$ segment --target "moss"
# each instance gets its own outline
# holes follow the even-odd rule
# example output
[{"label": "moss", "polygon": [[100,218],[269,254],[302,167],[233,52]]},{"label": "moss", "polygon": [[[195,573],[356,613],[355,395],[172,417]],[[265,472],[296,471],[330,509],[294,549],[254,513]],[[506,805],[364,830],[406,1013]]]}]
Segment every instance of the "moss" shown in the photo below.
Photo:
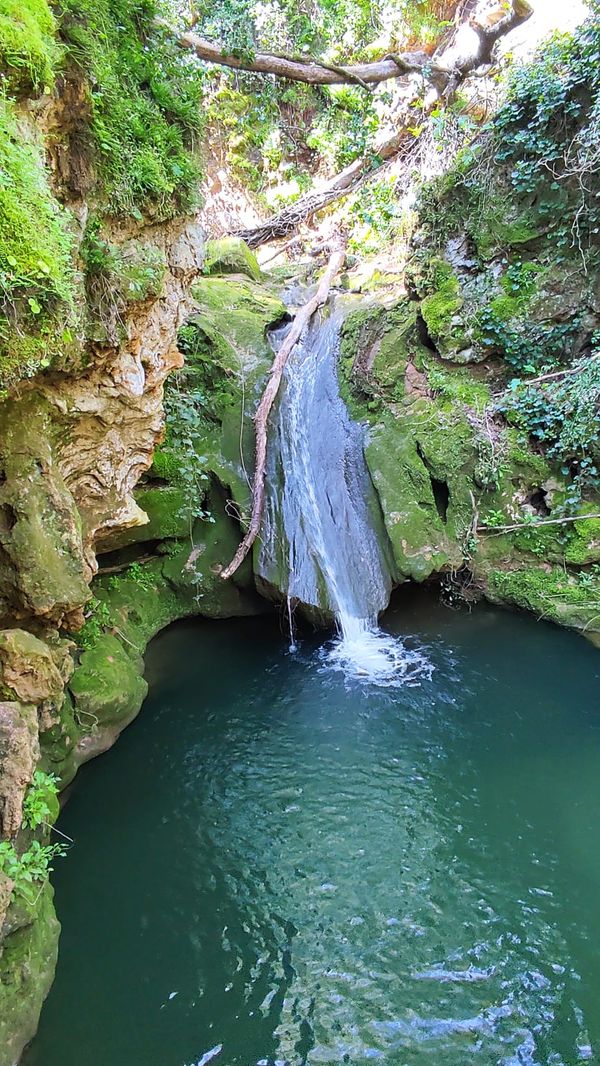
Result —
[{"label": "moss", "polygon": [[[80,760],[78,756],[77,746],[82,734],[82,718],[77,718],[73,697],[67,692],[57,721],[51,727],[40,734],[41,761],[40,768],[46,772],[55,774],[59,780],[61,790],[65,788],[75,776]],[[83,723],[86,729],[90,727],[91,723],[89,720]]]},{"label": "moss", "polygon": [[408,426],[387,419],[370,430],[365,454],[369,470],[382,507],[385,524],[391,543],[399,577],[422,581],[433,573],[461,560],[463,554],[448,536],[436,505],[430,476],[417,448],[417,443]]},{"label": "moss", "polygon": [[458,544],[462,544],[471,526],[474,510],[475,486],[474,479],[476,467],[479,457],[476,434],[466,414],[457,410],[444,410],[429,402],[421,402],[421,418],[415,422],[413,431],[420,455],[431,478],[446,487],[448,494],[444,524],[447,537]]},{"label": "moss", "polygon": [[493,570],[486,576],[486,595],[492,602],[509,604],[533,612],[539,617],[564,625],[584,630],[591,634],[600,633],[600,574],[569,573],[565,568],[555,566],[535,567],[530,566],[521,569],[503,570]]},{"label": "moss", "polygon": [[179,345],[185,357],[185,368],[170,376],[165,389],[166,439],[155,455],[152,473],[186,490],[189,500],[197,501],[197,515],[204,512],[203,497],[207,472],[212,472],[227,487],[243,511],[249,503],[248,476],[253,468],[254,432],[252,419],[266,375],[272,363],[272,351],[267,339],[267,328],[285,315],[285,305],[263,287],[249,280],[238,278],[205,277],[196,282],[191,291],[196,304],[194,313],[180,332]]},{"label": "moss", "polygon": [[47,883],[40,894],[33,914],[29,916],[27,923],[10,933],[3,942],[0,954],[0,1066],[12,1066],[19,1060],[22,1050],[35,1034],[42,1006],[52,984],[56,963],[60,927],[55,914],[53,903],[53,890]]},{"label": "moss", "polygon": [[464,303],[460,280],[446,260],[440,257],[434,257],[427,262],[424,276],[418,283],[420,288],[425,294],[420,306],[420,311],[429,335],[440,355],[445,358],[452,358],[468,346],[468,337],[461,313]]},{"label": "moss", "polygon": [[229,237],[207,242],[204,269],[205,274],[210,275],[238,274],[245,275],[251,279],[256,281],[260,280],[261,272],[257,259],[246,243],[241,238]]},{"label": "moss", "polygon": [[0,391],[21,378],[30,376],[42,368],[60,361],[62,366],[76,351],[75,283],[71,257],[72,241],[68,231],[66,215],[50,192],[44,167],[41,145],[34,138],[29,127],[17,121],[13,105],[0,98],[0,281],[0,387]]},{"label": "moss", "polygon": [[[192,520],[193,503],[188,500],[186,488],[176,485],[141,487],[135,491],[136,504],[147,514],[149,520],[147,524],[131,528],[111,539],[109,545],[111,551],[121,549],[128,545],[184,537],[189,536]],[[169,476],[176,480],[178,469],[168,470]],[[167,452],[158,457],[160,466],[160,460]],[[175,456],[171,455],[175,465]]]},{"label": "moss", "polygon": [[475,376],[474,372],[461,367],[450,367],[442,366],[438,361],[434,361],[431,356],[426,356],[423,362],[423,367],[427,375],[428,384],[431,390],[440,397],[441,401],[452,405],[460,404],[471,409],[479,414],[483,413],[491,401],[490,387],[483,376]]},{"label": "moss", "polygon": [[0,73],[6,89],[12,93],[38,93],[53,86],[54,71],[59,52],[55,38],[56,28],[54,17],[46,0],[0,0]]},{"label": "moss", "polygon": [[110,215],[146,213],[163,219],[190,209],[196,204],[199,172],[194,146],[200,127],[201,80],[168,33],[158,27],[159,5],[155,0],[63,0],[60,29],[71,62],[79,67],[83,78],[87,80],[90,111],[90,148],[95,160],[103,206]]},{"label": "moss", "polygon": [[341,392],[354,416],[375,421],[385,405],[402,402],[405,394],[405,373],[409,359],[420,360],[425,350],[419,339],[417,329],[417,309],[414,303],[405,298],[389,307],[376,303],[352,311],[345,319],[341,333],[339,372]]},{"label": "moss", "polygon": [[14,617],[15,611],[23,616],[32,613],[57,621],[86,602],[90,595],[86,579],[87,569],[83,551],[81,520],[73,498],[62,477],[53,456],[50,414],[38,396],[28,394],[22,400],[5,403],[0,411],[0,467],[3,477],[0,494],[0,616]]},{"label": "moss", "polygon": [[141,656],[133,649],[126,646],[113,633],[105,633],[100,635],[93,646],[84,652],[79,665],[70,681],[70,691],[74,700],[75,715],[84,729],[90,726],[100,727],[130,720],[139,710],[147,691],[147,685],[141,676],[142,666]]}]

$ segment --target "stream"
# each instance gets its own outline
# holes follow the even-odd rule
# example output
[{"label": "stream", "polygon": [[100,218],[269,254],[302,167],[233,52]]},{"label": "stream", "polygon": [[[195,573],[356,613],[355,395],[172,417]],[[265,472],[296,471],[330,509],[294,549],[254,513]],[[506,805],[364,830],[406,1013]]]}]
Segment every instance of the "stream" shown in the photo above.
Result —
[{"label": "stream", "polygon": [[598,713],[599,652],[574,633],[486,607],[454,612],[440,606],[434,593],[401,590],[382,627],[418,666],[401,688],[372,684],[336,668],[327,640],[304,636],[293,654],[276,620],[178,623],[153,641],[147,655],[150,694],[142,713],[111,752],[81,770],[58,826],[77,841],[55,873],[57,910],[63,925],[58,971],[26,1066],[234,1066],[328,1064],[561,1066],[600,1061],[600,717]]}]

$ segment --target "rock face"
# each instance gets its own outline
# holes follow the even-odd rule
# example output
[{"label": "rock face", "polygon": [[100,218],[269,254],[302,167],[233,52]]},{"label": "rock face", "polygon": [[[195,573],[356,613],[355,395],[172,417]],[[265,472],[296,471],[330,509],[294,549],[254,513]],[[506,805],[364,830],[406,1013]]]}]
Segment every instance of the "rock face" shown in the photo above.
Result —
[{"label": "rock face", "polygon": [[[45,841],[44,830],[23,825],[23,800],[39,768],[67,784],[84,761],[106,749],[139,711],[146,693],[142,655],[151,636],[175,619],[197,614],[216,619],[263,610],[249,559],[228,583],[219,574],[234,554],[249,507],[254,448],[253,415],[272,360],[266,330],[284,318],[285,306],[240,240],[211,241],[207,254],[189,195],[197,171],[175,113],[149,97],[145,76],[126,102],[126,129],[118,126],[119,99],[98,119],[95,86],[107,72],[103,41],[144,49],[144,69],[166,45],[124,18],[113,26],[100,0],[77,13],[77,47],[89,47],[91,84],[69,59],[70,20],[61,29],[66,61],[56,90],[43,99],[19,66],[18,95],[0,99],[0,165],[22,184],[11,206],[22,245],[0,243],[0,253],[16,277],[0,339],[0,1066],[13,1066],[33,1032],[55,966],[58,928],[48,884],[33,907],[18,901],[6,855],[21,857],[32,838]],[[599,385],[589,374],[600,318],[597,198],[591,198],[574,248],[565,235],[584,195],[577,174],[559,173],[555,183],[535,154],[547,137],[517,138],[510,103],[483,145],[489,156],[466,155],[441,181],[425,190],[406,292],[353,312],[343,327],[340,384],[353,415],[368,424],[366,458],[390,540],[397,583],[437,579],[449,598],[480,595],[600,636],[600,508],[597,397]],[[559,55],[557,79],[575,126],[561,132],[575,144],[592,111],[597,84],[582,67],[573,85],[563,85]],[[533,107],[526,76],[514,92],[528,129],[554,110]],[[562,382],[586,382],[577,393],[544,392],[549,366]],[[140,112],[152,117],[151,167]],[[59,32],[44,0],[39,2],[50,34]],[[564,413],[580,438],[560,436]],[[552,425],[539,414],[544,403],[556,413]],[[557,142],[555,164],[565,159],[565,144]]]},{"label": "rock face", "polygon": [[[527,68],[515,72],[507,101],[479,139],[444,176],[422,191],[420,220],[406,277],[407,296],[355,312],[345,323],[340,373],[345,394],[356,415],[370,423],[367,458],[393,547],[399,578],[421,581],[439,574],[449,597],[486,595],[492,602],[516,606],[598,638],[600,495],[600,362],[600,214],[595,183],[586,179],[591,142],[597,134],[598,80],[593,54],[599,43],[598,23],[592,20],[578,32],[575,44],[558,40]],[[558,92],[566,118],[562,127],[552,120]]]},{"label": "rock face", "polygon": [[27,787],[32,779],[40,755],[37,714],[34,706],[21,704],[16,702],[1,702],[0,707],[0,826],[4,837],[13,837],[21,827],[23,798]]}]

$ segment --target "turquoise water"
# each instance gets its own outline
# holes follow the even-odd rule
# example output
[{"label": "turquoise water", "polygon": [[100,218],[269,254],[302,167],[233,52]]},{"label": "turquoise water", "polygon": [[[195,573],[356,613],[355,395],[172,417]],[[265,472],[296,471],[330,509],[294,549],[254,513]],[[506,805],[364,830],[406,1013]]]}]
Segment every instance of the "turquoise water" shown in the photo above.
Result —
[{"label": "turquoise water", "polygon": [[57,905],[63,928],[58,974],[26,1066],[160,1066],[348,1063],[399,1066],[531,1066],[600,1062],[600,653],[581,638],[523,617],[485,609],[451,613],[425,593],[402,598],[385,623],[433,668],[403,688],[371,688],[330,668],[320,637],[306,641],[291,655],[276,622],[185,622],[156,638],[147,654],[151,692],[141,715],[110,753],[82,770],[59,826],[77,842],[56,873]]}]

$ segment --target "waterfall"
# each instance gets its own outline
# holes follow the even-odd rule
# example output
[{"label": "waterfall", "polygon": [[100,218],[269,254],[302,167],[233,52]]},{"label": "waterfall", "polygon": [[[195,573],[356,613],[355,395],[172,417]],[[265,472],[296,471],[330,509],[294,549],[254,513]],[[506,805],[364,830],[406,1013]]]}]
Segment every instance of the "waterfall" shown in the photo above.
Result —
[{"label": "waterfall", "polygon": [[[263,535],[258,564],[259,574],[289,598],[335,617],[339,637],[331,654],[331,661],[360,675],[383,679],[410,671],[410,654],[378,629],[378,615],[388,606],[392,585],[392,554],[381,511],[364,458],[364,427],[352,420],[340,394],[337,370],[341,326],[344,315],[342,301],[338,300],[329,314],[325,312],[313,322],[291,354],[285,372],[269,444]],[[272,337],[275,349],[285,336],[285,326]]]}]

